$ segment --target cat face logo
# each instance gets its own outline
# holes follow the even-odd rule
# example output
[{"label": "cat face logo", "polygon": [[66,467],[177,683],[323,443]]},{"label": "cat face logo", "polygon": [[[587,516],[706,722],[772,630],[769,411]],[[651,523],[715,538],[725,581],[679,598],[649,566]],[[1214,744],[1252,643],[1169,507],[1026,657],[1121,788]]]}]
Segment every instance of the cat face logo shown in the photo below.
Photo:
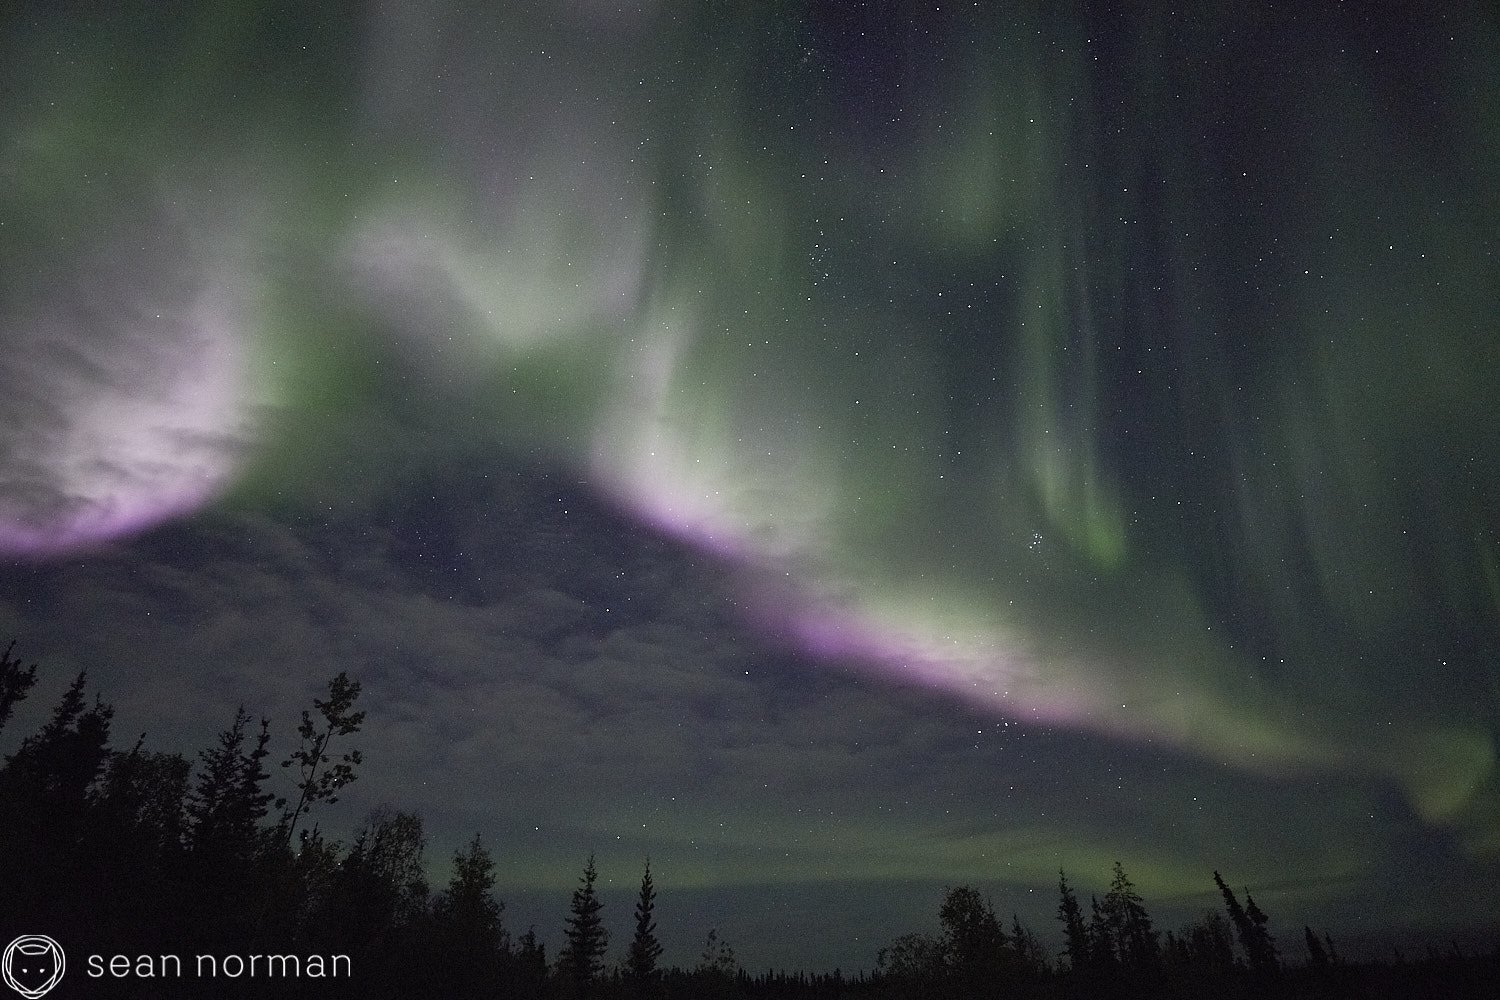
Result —
[{"label": "cat face logo", "polygon": [[60,982],[65,970],[65,958],[61,945],[46,935],[23,935],[13,940],[6,948],[0,966],[5,983],[29,1000],[41,998]]}]

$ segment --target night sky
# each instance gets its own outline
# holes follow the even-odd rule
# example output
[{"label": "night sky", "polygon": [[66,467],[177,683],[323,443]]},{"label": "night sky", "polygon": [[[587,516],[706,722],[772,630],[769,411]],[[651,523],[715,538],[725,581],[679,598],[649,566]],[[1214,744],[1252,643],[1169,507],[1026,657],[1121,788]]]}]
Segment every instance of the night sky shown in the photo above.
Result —
[{"label": "night sky", "polygon": [[595,851],[618,960],[643,858],[651,856],[667,962],[690,964],[713,926],[747,966],[864,967],[899,932],[934,929],[943,886],[976,884],[1055,943],[1058,867],[1085,893],[1103,890],[1119,858],[1163,929],[1217,905],[1211,871],[1253,892],[1292,956],[1305,922],[1345,940],[1470,932],[1500,925],[1500,17],[1492,4],[925,4],[550,1],[457,7],[435,0],[315,4],[238,1],[173,9],[153,3],[12,4],[0,16],[0,632],[42,677],[0,751],[31,729],[79,668],[116,708],[115,743],[195,752],[245,704],[291,750],[297,715],[340,669],[364,683],[363,775],[321,823],[344,837],[379,803],[422,812],[435,883],[452,851],[478,829],[496,854],[508,926],[559,944],[569,891]]}]

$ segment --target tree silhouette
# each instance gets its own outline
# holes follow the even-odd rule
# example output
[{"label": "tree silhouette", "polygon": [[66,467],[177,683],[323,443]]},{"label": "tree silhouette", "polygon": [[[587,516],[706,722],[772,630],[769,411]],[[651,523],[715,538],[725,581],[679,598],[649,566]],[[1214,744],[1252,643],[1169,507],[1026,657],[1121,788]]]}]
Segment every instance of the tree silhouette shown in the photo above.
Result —
[{"label": "tree silhouette", "polygon": [[[96,786],[111,756],[108,744],[112,709],[96,697],[94,705],[88,707],[85,695],[86,674],[80,672],[65,692],[41,730],[25,738],[0,770],[0,853],[9,871],[27,876],[18,882],[8,881],[0,897],[0,922],[31,921],[46,917],[60,922],[81,920],[90,907],[91,857],[95,839],[91,822]],[[29,682],[12,680],[12,690],[29,687]]]},{"label": "tree silhouette", "polygon": [[447,888],[437,899],[433,908],[433,923],[440,956],[448,965],[450,982],[459,993],[493,992],[498,986],[500,971],[509,949],[501,917],[503,908],[492,892],[495,883],[494,862],[476,834],[467,846],[454,854],[452,874]]},{"label": "tree silhouette", "polygon": [[1310,964],[1313,969],[1319,971],[1326,971],[1330,965],[1328,954],[1322,942],[1309,926],[1304,926],[1306,946],[1308,950]]},{"label": "tree silhouette", "polygon": [[1123,965],[1135,972],[1147,972],[1156,968],[1160,955],[1159,942],[1141,897],[1124,871],[1122,863],[1117,860],[1114,866],[1114,878],[1103,905],[1104,916],[1113,940],[1113,951]]},{"label": "tree silhouette", "polygon": [[198,942],[242,946],[270,931],[267,909],[274,894],[267,853],[268,837],[261,825],[273,796],[262,788],[267,778],[262,762],[268,754],[269,722],[263,719],[252,744],[249,736],[250,714],[241,706],[213,748],[200,753],[200,772],[186,800],[189,852],[186,858],[188,934]]},{"label": "tree silhouette", "polygon": [[329,746],[335,736],[349,736],[359,731],[365,717],[365,711],[352,711],[361,689],[359,682],[350,680],[345,672],[341,672],[329,682],[327,699],[314,699],[314,707],[321,719],[316,723],[309,712],[304,710],[299,728],[300,746],[281,766],[287,768],[297,765],[299,775],[297,800],[294,807],[284,815],[285,841],[290,846],[298,823],[304,812],[319,802],[336,803],[339,788],[357,779],[355,768],[363,762],[359,749],[348,751],[335,763],[329,756]]},{"label": "tree silhouette", "polygon": [[412,961],[431,950],[427,945],[428,888],[425,877],[424,855],[426,840],[420,815],[382,807],[371,812],[332,875],[325,901],[309,920],[308,937],[318,950],[349,954],[368,980],[406,989],[420,985],[425,974]]},{"label": "tree silhouette", "polygon": [[109,756],[108,739],[113,709],[98,699],[93,707],[85,708],[86,673],[80,672],[64,694],[49,720],[38,734],[26,738],[7,763],[6,772],[18,786],[39,797],[38,805],[79,815],[85,807],[89,791],[104,769]]},{"label": "tree silhouette", "polygon": [[608,943],[608,931],[603,927],[600,915],[602,905],[595,888],[597,873],[594,856],[591,854],[580,880],[580,886],[574,891],[565,931],[567,942],[559,958],[559,972],[572,983],[579,997],[589,996],[603,971],[603,959]]},{"label": "tree silhouette", "polygon": [[1322,938],[1327,950],[1327,955],[1332,965],[1337,966],[1341,965],[1342,961],[1329,932],[1325,930]]},{"label": "tree silhouette", "polygon": [[1049,953],[1037,935],[1020,921],[1018,914],[1013,912],[1012,926],[1010,934],[1010,944],[1022,968],[1029,973],[1040,973],[1050,971]]},{"label": "tree silhouette", "polygon": [[1235,966],[1234,933],[1222,914],[1216,911],[1204,912],[1198,921],[1184,926],[1181,931],[1179,964],[1191,965],[1200,969],[1227,972]]},{"label": "tree silhouette", "polygon": [[357,837],[351,855],[358,853],[364,867],[375,877],[390,901],[390,912],[396,926],[409,926],[424,912],[427,903],[428,889],[425,874],[426,837],[421,816],[417,813],[381,807],[372,812],[365,828]]},{"label": "tree silhouette", "polygon": [[180,753],[145,752],[143,735],[128,753],[112,752],[96,798],[103,826],[140,840],[141,854],[149,856],[164,864],[173,863],[186,845],[187,833],[185,803],[192,764]]},{"label": "tree silhouette", "polygon": [[1108,916],[1101,906],[1096,896],[1091,896],[1091,912],[1088,924],[1088,934],[1090,963],[1093,967],[1102,969],[1114,965],[1117,959],[1115,948],[1115,940]]},{"label": "tree silhouette", "polygon": [[1091,960],[1091,951],[1088,930],[1075,894],[1067,881],[1065,873],[1059,869],[1059,888],[1060,898],[1057,919],[1063,923],[1065,944],[1064,953],[1068,956],[1070,967],[1076,971],[1089,967]]},{"label": "tree silhouette", "polygon": [[731,996],[739,973],[739,966],[733,950],[729,943],[720,937],[716,927],[708,931],[698,962],[693,971],[693,994],[696,1000],[708,1000]]},{"label": "tree silhouette", "polygon": [[[111,709],[96,696],[90,706],[80,674],[39,729],[0,765],[0,857],[10,874],[0,894],[0,924],[87,929],[100,954],[185,952],[205,943],[248,954],[340,954],[352,956],[359,981],[329,995],[375,1000],[428,996],[563,1000],[569,997],[800,1000],[995,1000],[1002,996],[1490,996],[1497,956],[1430,951],[1424,961],[1363,964],[1341,960],[1330,937],[1304,926],[1308,965],[1284,977],[1268,918],[1248,891],[1239,897],[1213,872],[1226,909],[1206,913],[1160,943],[1140,896],[1118,861],[1107,896],[1093,897],[1087,918],[1064,873],[1059,870],[1057,919],[1062,923],[1068,966],[1053,973],[1047,953],[1017,916],[1003,929],[992,903],[969,885],[946,890],[938,915],[942,934],[905,934],[878,952],[874,976],[784,972],[751,977],[738,967],[733,950],[712,929],[696,967],[662,969],[655,922],[656,895],[649,860],[644,867],[629,952],[616,972],[604,974],[607,941],[592,854],[574,895],[555,977],[549,974],[546,950],[531,929],[510,950],[495,889],[495,862],[478,835],[455,853],[447,888],[430,901],[424,866],[425,837],[420,816],[388,808],[373,811],[348,848],[304,827],[295,853],[282,840],[295,809],[271,819],[266,770],[270,725],[241,708],[192,768],[186,755],[145,751],[144,735],[125,753],[110,748]],[[319,801],[333,724],[304,740],[309,802]],[[0,700],[12,706],[25,696],[35,675],[0,653]],[[319,704],[348,725],[358,725],[349,685],[333,685],[343,696]],[[293,986],[279,996],[311,996]],[[1247,961],[1236,959],[1236,936]]]},{"label": "tree silhouette", "polygon": [[217,746],[200,754],[201,768],[187,804],[192,850],[215,866],[247,863],[260,849],[261,822],[266,816],[273,796],[262,787],[268,778],[262,763],[268,754],[269,721],[262,719],[253,747],[247,747],[250,716],[241,705],[228,728],[219,734]]},{"label": "tree silhouette", "polygon": [[663,950],[657,938],[654,917],[655,892],[648,858],[645,865],[639,896],[635,909],[635,929],[628,953],[625,973],[633,995],[639,998],[654,996],[658,992],[660,975],[656,965]]},{"label": "tree silhouette", "polygon": [[970,886],[959,886],[948,891],[939,910],[939,920],[944,932],[944,942],[948,955],[950,969],[958,989],[966,995],[975,996],[997,989],[1006,963],[1007,938],[991,904]]},{"label": "tree silhouette", "polygon": [[696,970],[701,974],[715,975],[732,979],[739,967],[732,946],[720,937],[716,928],[710,928],[706,937],[705,942]]},{"label": "tree silhouette", "polygon": [[36,680],[36,668],[35,664],[23,669],[20,660],[12,656],[15,644],[13,639],[0,658],[0,731],[4,728],[16,705],[25,699]]},{"label": "tree silhouette", "polygon": [[959,886],[948,891],[939,911],[939,919],[945,933],[945,938],[956,963],[961,965],[980,962],[1006,944],[1006,937],[991,905],[973,887]]},{"label": "tree silhouette", "polygon": [[545,944],[538,941],[534,927],[529,927],[519,940],[512,968],[510,984],[512,989],[511,995],[519,997],[541,997],[546,987],[548,972]]},{"label": "tree silhouette", "polygon": [[[1278,951],[1273,938],[1268,929],[1269,920],[1267,915],[1259,909],[1253,898],[1246,889],[1245,913],[1250,922],[1260,967],[1267,972],[1273,974],[1279,970]],[[1256,964],[1254,957],[1251,964]]]},{"label": "tree silhouette", "polygon": [[187,832],[184,805],[192,763],[181,754],[145,752],[143,736],[128,753],[113,752],[95,794],[86,853],[92,858],[93,877],[112,888],[108,896],[97,901],[101,923],[115,922],[139,934],[165,940],[176,922],[174,903],[180,898],[186,859]]},{"label": "tree silhouette", "polygon": [[880,972],[902,984],[908,993],[924,984],[934,986],[941,984],[947,970],[947,952],[944,942],[928,934],[910,933],[898,937],[891,945],[881,948],[877,954],[876,965]]},{"label": "tree silhouette", "polygon": [[1278,968],[1275,945],[1266,928],[1267,918],[1247,895],[1248,906],[1243,907],[1217,871],[1214,871],[1214,879],[1225,901],[1226,908],[1235,927],[1252,972],[1261,977],[1274,975]]}]

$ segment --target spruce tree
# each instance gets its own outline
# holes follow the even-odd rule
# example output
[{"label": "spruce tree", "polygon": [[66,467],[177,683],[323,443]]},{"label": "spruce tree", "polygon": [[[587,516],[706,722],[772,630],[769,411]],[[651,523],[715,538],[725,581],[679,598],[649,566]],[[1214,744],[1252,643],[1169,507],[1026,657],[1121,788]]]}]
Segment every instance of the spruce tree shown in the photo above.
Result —
[{"label": "spruce tree", "polygon": [[520,937],[512,966],[510,995],[520,997],[544,996],[548,973],[545,944],[538,941],[533,925]]},{"label": "spruce tree", "polygon": [[1215,870],[1214,879],[1225,901],[1226,908],[1244,949],[1251,971],[1260,976],[1274,975],[1278,968],[1275,945],[1266,928],[1267,918],[1246,894],[1249,907],[1242,907],[1230,888],[1225,883],[1219,873]]},{"label": "spruce tree", "polygon": [[1041,973],[1050,971],[1049,952],[1035,933],[1020,922],[1018,914],[1013,912],[1010,940],[1011,946],[1023,970],[1028,973]]},{"label": "spruce tree", "polygon": [[603,926],[600,914],[602,907],[595,888],[597,876],[594,857],[591,853],[580,881],[580,886],[574,892],[565,931],[567,942],[559,958],[560,973],[571,979],[579,997],[588,997],[603,971],[603,959],[608,943],[608,932]]},{"label": "spruce tree", "polygon": [[1059,882],[1060,900],[1057,917],[1064,924],[1065,940],[1064,953],[1068,956],[1070,967],[1074,970],[1082,970],[1090,964],[1090,951],[1088,930],[1083,917],[1081,908],[1074,892],[1067,882],[1064,871],[1059,870]]},{"label": "spruce tree", "polygon": [[[55,901],[58,907],[76,904],[88,911],[89,873],[94,861],[87,848],[94,829],[91,815],[99,781],[111,756],[109,737],[113,709],[97,698],[90,708],[85,697],[86,674],[80,673],[63,695],[50,718],[36,734],[26,737],[0,770],[0,858],[12,876],[0,893],[0,922],[33,920]],[[11,691],[29,687],[29,681],[9,680]]]},{"label": "spruce tree", "polygon": [[268,778],[261,763],[268,754],[269,723],[262,719],[254,746],[247,749],[249,714],[241,705],[228,728],[219,734],[217,747],[200,753],[201,769],[188,802],[192,847],[199,856],[217,864],[246,862],[256,854],[260,845],[260,821],[265,817],[273,796],[262,788]]},{"label": "spruce tree", "polygon": [[1115,952],[1121,963],[1138,972],[1148,971],[1156,967],[1160,956],[1159,943],[1150,918],[1143,904],[1143,900],[1124,871],[1121,862],[1115,861],[1113,882],[1104,902],[1104,910],[1113,939]]},{"label": "spruce tree", "polygon": [[1240,903],[1231,890],[1224,882],[1219,872],[1214,871],[1214,880],[1221,893],[1232,923],[1240,939],[1242,946],[1249,950],[1249,941],[1253,936],[1250,923]]},{"label": "spruce tree", "polygon": [[1323,935],[1323,941],[1327,949],[1327,954],[1332,965],[1337,966],[1341,965],[1341,960],[1330,934],[1326,929]]},{"label": "spruce tree", "polygon": [[79,673],[39,732],[25,738],[0,771],[0,814],[24,831],[23,838],[49,851],[79,842],[87,830],[87,814],[94,798],[95,786],[104,773],[112,753],[108,745],[113,708],[97,698],[90,708],[85,697],[86,673]]},{"label": "spruce tree", "polygon": [[643,998],[653,995],[659,975],[657,964],[663,950],[657,938],[654,917],[655,892],[648,858],[641,883],[640,894],[635,909],[635,931],[631,942],[627,959],[626,976],[632,986],[634,996]]},{"label": "spruce tree", "polygon": [[88,794],[106,767],[110,754],[108,743],[113,708],[96,697],[94,706],[89,708],[85,697],[86,673],[80,672],[65,692],[48,721],[37,734],[25,738],[4,769],[6,776],[38,797],[37,806],[62,810],[71,818],[77,819],[87,805]]},{"label": "spruce tree", "polygon": [[1234,932],[1218,911],[1207,911],[1196,922],[1183,926],[1181,941],[1188,962],[1204,968],[1222,971],[1231,970],[1235,965]]},{"label": "spruce tree", "polygon": [[467,847],[454,853],[452,873],[447,889],[439,895],[432,909],[433,927],[442,960],[448,963],[448,978],[459,993],[477,994],[498,988],[501,968],[509,949],[502,921],[503,906],[494,897],[494,862],[476,834]]},{"label": "spruce tree", "polygon": [[1091,912],[1087,928],[1089,947],[1090,964],[1097,968],[1103,969],[1113,965],[1117,958],[1114,947],[1114,938],[1111,930],[1109,918],[1101,906],[1097,896],[1091,896]]},{"label": "spruce tree", "polygon": [[187,883],[183,917],[186,933],[192,934],[200,946],[226,946],[233,942],[260,942],[262,935],[287,931],[269,916],[277,894],[277,883],[267,866],[271,861],[267,831],[261,825],[273,796],[262,789],[267,778],[263,765],[269,739],[268,723],[263,719],[253,741],[249,731],[251,716],[242,706],[212,748],[199,753],[200,768],[186,802],[188,853],[183,862]]},{"label": "spruce tree", "polygon": [[1330,964],[1327,952],[1322,942],[1309,926],[1304,926],[1306,944],[1309,954],[1310,965],[1314,970],[1326,971]]},{"label": "spruce tree", "polygon": [[1245,912],[1252,926],[1256,949],[1259,954],[1259,963],[1263,971],[1269,974],[1275,974],[1279,969],[1278,951],[1273,938],[1268,929],[1268,917],[1257,905],[1246,888],[1246,899]]},{"label": "spruce tree", "polygon": [[95,799],[99,828],[104,835],[118,838],[125,843],[115,844],[115,850],[139,872],[159,879],[164,869],[176,865],[186,842],[185,803],[192,763],[181,754],[146,752],[143,736],[130,751],[113,753]]},{"label": "spruce tree", "polygon": [[36,679],[36,668],[35,664],[23,669],[20,660],[11,656],[16,642],[13,640],[0,657],[0,730],[4,727],[16,705],[25,699]]}]

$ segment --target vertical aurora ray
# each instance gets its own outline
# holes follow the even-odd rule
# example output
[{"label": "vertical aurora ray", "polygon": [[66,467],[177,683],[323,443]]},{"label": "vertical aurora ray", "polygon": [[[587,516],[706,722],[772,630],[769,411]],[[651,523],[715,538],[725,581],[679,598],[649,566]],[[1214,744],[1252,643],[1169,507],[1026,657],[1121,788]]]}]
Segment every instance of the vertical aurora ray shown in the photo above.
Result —
[{"label": "vertical aurora ray", "polygon": [[[1402,340],[1427,358],[1471,356],[1449,301],[1407,313],[1427,324],[1420,341],[1377,321],[1350,338],[1319,336],[1331,300],[1368,315],[1385,298],[1414,295],[1429,275],[1366,265],[1310,303],[1291,259],[1257,272],[1264,249],[1331,262],[1318,240],[1367,228],[1366,212],[1382,204],[1382,156],[1305,143],[1293,159],[1227,135],[1218,106],[1249,101],[1228,77],[1195,84],[1194,33],[1224,37],[1245,29],[1230,15],[1173,37],[1154,28],[1089,70],[1107,24],[1050,25],[1042,34],[978,25],[975,65],[1003,52],[1008,70],[966,120],[1009,124],[949,145],[936,110],[911,149],[892,139],[888,167],[932,199],[919,215],[868,188],[865,224],[885,238],[830,263],[822,245],[823,190],[800,196],[807,166],[831,177],[858,175],[869,147],[829,125],[816,154],[789,138],[760,161],[762,212],[791,234],[720,256],[696,242],[685,273],[774,275],[791,301],[768,325],[727,309],[682,335],[690,344],[721,336],[712,370],[694,361],[694,346],[663,352],[675,361],[674,425],[692,430],[662,466],[653,434],[637,453],[604,446],[594,467],[659,524],[678,513],[688,536],[737,539],[729,552],[800,580],[794,595],[757,591],[784,632],[816,653],[857,660],[1003,710],[1141,738],[1164,738],[1251,769],[1340,769],[1390,774],[1425,816],[1463,824],[1494,774],[1493,719],[1431,691],[1402,727],[1373,732],[1364,720],[1389,708],[1378,677],[1407,668],[1414,684],[1438,663],[1403,668],[1372,647],[1409,633],[1427,595],[1389,592],[1380,581],[1419,580],[1404,505],[1387,472],[1421,454],[1425,433],[1370,434],[1391,412],[1411,413],[1443,397],[1434,386],[1390,409],[1397,386],[1352,400],[1350,381],[1427,362],[1390,363]],[[953,388],[934,349],[967,319],[936,318],[890,292],[911,274],[862,290],[895,306],[875,319],[826,294],[817,271],[874,273],[920,245],[919,260],[971,254],[988,236],[990,268],[1006,276],[966,341],[1005,344],[976,417],[991,429],[978,478],[965,463],[935,461]],[[755,411],[757,398],[797,415],[835,447],[809,471],[784,461],[758,468],[767,424],[728,416]],[[1476,443],[1494,381],[1471,369],[1453,378],[1461,404],[1442,404],[1451,439]],[[1369,164],[1369,177],[1322,191],[1308,185],[1320,157]],[[1291,232],[1281,216],[1245,216],[1274,192],[1305,192]],[[786,240],[817,249],[813,270],[786,279]],[[790,358],[796,371],[843,372],[830,395],[781,370]],[[798,523],[796,531],[756,545],[755,516]],[[931,295],[964,264],[933,268]],[[1381,144],[1350,118],[1348,143]],[[1027,108],[1026,118],[983,114],[983,107]],[[1341,641],[1361,629],[1383,640]],[[853,345],[882,362],[864,368]]]}]

